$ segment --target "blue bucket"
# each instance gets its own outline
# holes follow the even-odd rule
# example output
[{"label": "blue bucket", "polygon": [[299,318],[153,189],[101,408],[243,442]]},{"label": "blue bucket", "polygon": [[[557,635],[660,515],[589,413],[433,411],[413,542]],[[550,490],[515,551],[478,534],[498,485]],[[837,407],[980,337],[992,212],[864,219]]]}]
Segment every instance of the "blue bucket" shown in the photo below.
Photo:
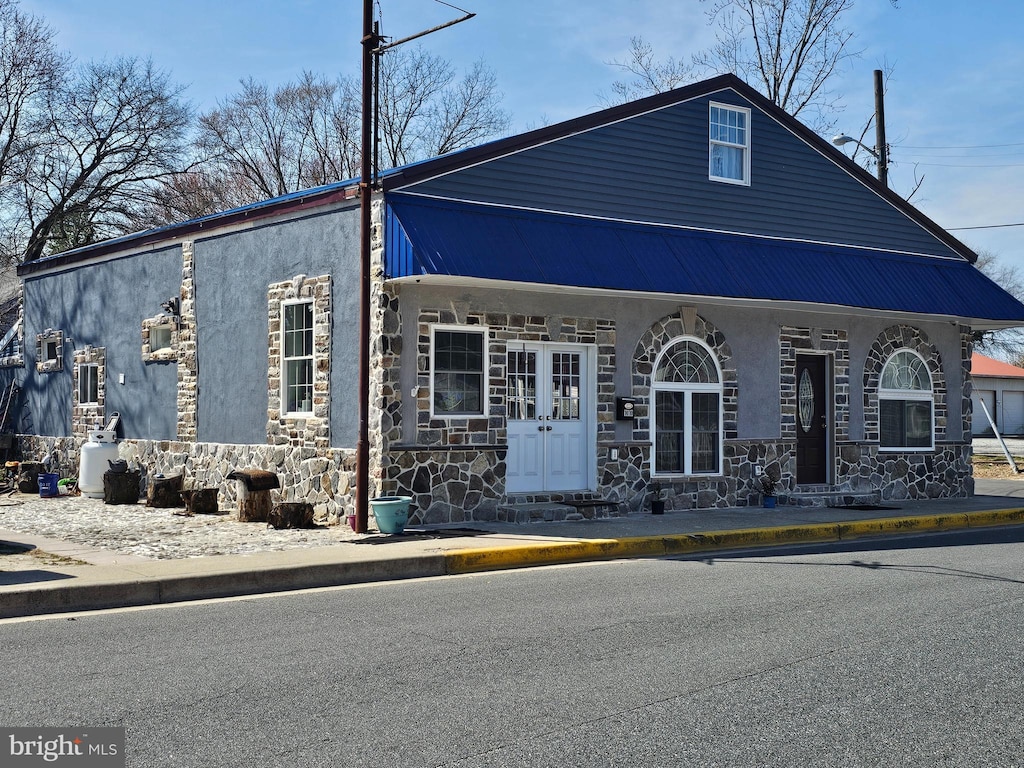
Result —
[{"label": "blue bucket", "polygon": [[55,473],[40,473],[38,477],[39,497],[57,497],[59,492],[58,489],[59,474]]}]

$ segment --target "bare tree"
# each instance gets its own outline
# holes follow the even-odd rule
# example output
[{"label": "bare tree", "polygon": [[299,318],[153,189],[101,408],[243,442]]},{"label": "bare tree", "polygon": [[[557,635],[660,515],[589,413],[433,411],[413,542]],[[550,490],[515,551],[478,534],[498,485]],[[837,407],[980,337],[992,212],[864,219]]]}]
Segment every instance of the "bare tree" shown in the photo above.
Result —
[{"label": "bare tree", "polygon": [[49,93],[41,119],[45,139],[34,149],[23,184],[24,236],[24,261],[32,261],[54,250],[80,246],[134,229],[141,203],[152,195],[156,181],[177,171],[183,158],[192,109],[180,99],[182,88],[171,85],[167,75],[153,68],[152,62],[122,57],[110,62],[92,62],[77,69],[71,81]]},{"label": "bare tree", "polygon": [[[975,337],[975,348],[989,355],[1004,359],[1018,366],[1024,365],[1024,328],[1016,327],[1007,329],[980,334]],[[1024,276],[1019,267],[1007,262],[1000,261],[996,254],[988,251],[979,251],[975,267],[1009,293],[1019,300],[1024,301]]]},{"label": "bare tree", "polygon": [[854,34],[842,25],[842,17],[854,4],[854,0],[714,0],[708,15],[711,22],[717,26],[716,43],[712,48],[695,56],[695,64],[705,71],[734,73],[760,90],[777,105],[793,116],[804,114],[804,120],[820,132],[833,128],[828,116],[836,110],[836,97],[828,88],[828,82],[840,64],[860,53],[849,49]]},{"label": "bare tree", "polygon": [[[274,90],[251,79],[242,82],[242,91],[200,117],[198,149],[203,159],[186,182],[179,180],[167,185],[162,203],[164,215],[187,208],[175,199],[184,191],[204,190],[202,197],[215,204],[229,198],[241,205],[357,176],[360,168],[360,82],[354,77],[331,82],[308,71],[297,81]],[[381,57],[379,127],[385,164],[398,165],[460,149],[506,130],[511,120],[498,106],[500,99],[493,74],[479,62],[459,81],[448,63],[419,49],[394,50]]]},{"label": "bare tree", "polygon": [[332,83],[307,71],[299,80],[272,91],[266,84],[250,79],[242,81],[242,90],[199,118],[199,150],[207,158],[203,170],[209,184],[215,180],[236,185],[234,192],[225,194],[251,202],[351,177],[357,173],[359,132],[358,98],[346,81]]},{"label": "bare tree", "polygon": [[600,101],[604,106],[626,103],[651,94],[664,92],[680,86],[693,79],[694,67],[691,63],[680,61],[672,57],[662,62],[655,60],[653,47],[640,36],[630,37],[629,57],[624,61],[613,60],[607,63],[620,69],[632,76],[632,80],[618,80],[612,83],[610,95],[599,94]]},{"label": "bare tree", "polygon": [[[695,53],[688,64],[672,58],[662,61],[656,59],[650,46],[640,38],[631,39],[631,55],[626,62],[610,62],[633,76],[630,81],[613,83],[613,101],[620,102],[675,87],[693,76],[733,73],[759,90],[778,106],[823,134],[833,128],[832,115],[840,109],[837,95],[829,89],[830,80],[842,63],[859,55],[859,51],[851,49],[854,34],[843,25],[843,16],[854,6],[855,0],[701,0],[710,4],[707,15],[709,23],[716,28],[716,42],[709,49]],[[890,0],[891,5],[898,7],[898,0]]]},{"label": "bare tree", "polygon": [[41,119],[42,109],[46,99],[63,81],[69,66],[67,57],[56,50],[53,41],[55,33],[40,19],[21,11],[16,0],[0,0],[0,239],[0,260],[4,266],[18,262],[20,255],[19,243],[15,233],[25,221],[25,211],[19,203],[23,196],[23,185],[32,158],[46,140],[45,122]]}]

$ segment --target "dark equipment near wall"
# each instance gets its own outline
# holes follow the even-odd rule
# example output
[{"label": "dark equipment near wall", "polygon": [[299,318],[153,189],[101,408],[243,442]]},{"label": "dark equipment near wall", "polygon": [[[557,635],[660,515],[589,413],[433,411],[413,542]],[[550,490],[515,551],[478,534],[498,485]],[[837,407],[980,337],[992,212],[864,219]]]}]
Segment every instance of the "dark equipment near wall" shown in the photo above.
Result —
[{"label": "dark equipment near wall", "polygon": [[629,397],[616,397],[616,420],[634,420],[635,398]]}]

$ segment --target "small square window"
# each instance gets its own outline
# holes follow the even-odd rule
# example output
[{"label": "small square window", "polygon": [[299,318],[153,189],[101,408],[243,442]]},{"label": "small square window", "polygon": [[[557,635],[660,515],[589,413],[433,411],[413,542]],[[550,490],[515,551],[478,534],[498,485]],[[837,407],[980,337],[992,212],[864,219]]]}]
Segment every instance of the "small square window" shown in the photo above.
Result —
[{"label": "small square window", "polygon": [[150,347],[152,351],[172,349],[172,343],[173,327],[168,325],[150,327]]},{"label": "small square window", "polygon": [[53,372],[62,370],[63,366],[64,337],[62,331],[48,330],[36,336],[36,351],[37,355],[36,366],[38,372],[43,373]]}]

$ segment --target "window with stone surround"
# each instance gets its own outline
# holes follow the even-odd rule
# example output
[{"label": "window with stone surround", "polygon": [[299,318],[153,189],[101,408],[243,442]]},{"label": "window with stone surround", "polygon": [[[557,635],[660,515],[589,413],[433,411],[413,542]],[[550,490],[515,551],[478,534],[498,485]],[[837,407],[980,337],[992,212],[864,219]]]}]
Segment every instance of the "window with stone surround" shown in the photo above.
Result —
[{"label": "window with stone surround", "polygon": [[64,337],[63,331],[48,329],[36,336],[36,368],[38,373],[46,373],[59,371],[63,369],[63,359]]},{"label": "window with stone surround", "polygon": [[144,362],[172,362],[177,360],[178,326],[174,319],[165,315],[159,315],[142,321],[142,358]]},{"label": "window with stone surround", "polygon": [[290,280],[270,285],[268,292],[268,443],[328,448],[330,429],[331,330],[332,320],[331,275],[312,277],[298,275]]},{"label": "window with stone surround", "polygon": [[926,361],[914,351],[902,348],[890,356],[883,368],[878,390],[880,430],[880,448],[884,450],[932,449],[934,444],[933,417],[933,389],[930,375]]},{"label": "window with stone surround", "polygon": [[652,385],[652,419],[653,467],[655,475],[676,474],[720,474],[722,458],[722,376],[712,351],[696,338],[680,338],[673,341],[663,349],[655,364]]},{"label": "window with stone surround", "polygon": [[105,348],[88,346],[80,350],[75,350],[73,354],[72,423],[73,434],[84,436],[91,430],[101,426],[105,420]]},{"label": "window with stone surround", "polygon": [[487,329],[483,327],[431,326],[431,371],[432,415],[439,418],[479,415],[483,414],[486,401],[485,378],[487,355]]}]

